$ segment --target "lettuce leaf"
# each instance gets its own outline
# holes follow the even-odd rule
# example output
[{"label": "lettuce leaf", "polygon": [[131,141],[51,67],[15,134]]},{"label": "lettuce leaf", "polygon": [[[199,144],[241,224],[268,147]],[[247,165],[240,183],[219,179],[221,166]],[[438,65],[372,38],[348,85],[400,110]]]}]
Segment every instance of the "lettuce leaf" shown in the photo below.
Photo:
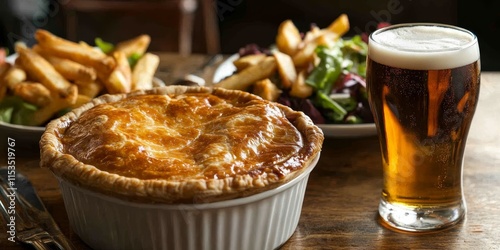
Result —
[{"label": "lettuce leaf", "polygon": [[341,47],[344,56],[343,60],[350,63],[346,63],[344,69],[350,72],[355,73],[363,77],[366,77],[366,58],[368,51],[368,45],[362,40],[361,36],[358,35],[348,40],[343,41]]},{"label": "lettuce leaf", "polygon": [[[325,116],[330,120],[336,123],[343,123],[346,117],[357,108],[357,101],[353,97],[337,99],[332,99],[330,95],[336,84],[343,73],[352,72],[365,78],[366,72],[366,66],[367,44],[362,40],[360,36],[356,36],[347,40],[339,40],[332,47],[322,46],[318,46],[315,51],[316,55],[319,59],[319,63],[313,69],[306,80],[306,83],[314,88],[316,92],[313,98],[314,103],[317,107],[321,107]],[[355,117],[350,117],[348,123],[358,123],[361,121]]]},{"label": "lettuce leaf", "polygon": [[318,46],[316,49],[316,54],[320,60],[319,64],[315,67],[306,79],[306,83],[312,86],[316,90],[326,94],[330,93],[333,87],[333,85],[341,74],[342,72],[342,63],[343,57],[342,52],[339,47],[329,48],[325,46]]},{"label": "lettuce leaf", "polygon": [[0,107],[0,121],[7,123],[10,123],[13,111],[14,111],[14,107],[4,106],[6,107]]},{"label": "lettuce leaf", "polygon": [[130,67],[133,68],[137,62],[142,56],[142,55],[138,53],[134,53],[127,58],[129,63]]},{"label": "lettuce leaf", "polygon": [[94,43],[95,41],[96,46],[103,52],[107,54],[114,50],[114,45],[112,43],[106,42],[100,38],[98,37],[96,37]]},{"label": "lettuce leaf", "polygon": [[16,96],[10,96],[3,99],[0,103],[0,120],[7,123],[22,125],[32,125],[32,120],[34,116],[34,112],[38,109],[35,105],[25,102],[20,98]]}]

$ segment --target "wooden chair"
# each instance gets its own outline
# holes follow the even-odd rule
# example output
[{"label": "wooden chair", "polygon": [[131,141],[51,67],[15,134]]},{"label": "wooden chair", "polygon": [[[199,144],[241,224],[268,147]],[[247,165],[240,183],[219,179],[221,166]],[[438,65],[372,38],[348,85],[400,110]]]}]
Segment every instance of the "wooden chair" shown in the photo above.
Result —
[{"label": "wooden chair", "polygon": [[[82,27],[85,22],[85,15],[89,21],[94,15],[108,15],[112,19],[112,14],[117,15],[121,18],[136,16],[140,19],[153,19],[152,23],[159,26],[154,32],[158,33],[163,38],[158,38],[152,37],[152,43],[159,44],[152,50],[176,51],[183,55],[188,55],[192,53],[193,43],[193,33],[196,17],[201,15],[205,41],[199,41],[205,43],[206,53],[213,54],[220,52],[219,32],[217,20],[216,10],[212,5],[210,0],[107,0],[69,0],[63,7],[65,15],[66,25],[66,34],[68,39],[73,40],[78,40],[85,35]],[[136,27],[119,27],[124,30],[115,31],[122,38],[127,37],[127,33],[146,33],[140,29],[146,30],[147,24],[141,26],[140,20]],[[98,29],[103,29],[103,26],[115,24],[121,20],[110,20],[95,23],[93,28]],[[198,7],[201,3],[201,13],[198,13]],[[101,31],[103,34],[107,31]]]}]

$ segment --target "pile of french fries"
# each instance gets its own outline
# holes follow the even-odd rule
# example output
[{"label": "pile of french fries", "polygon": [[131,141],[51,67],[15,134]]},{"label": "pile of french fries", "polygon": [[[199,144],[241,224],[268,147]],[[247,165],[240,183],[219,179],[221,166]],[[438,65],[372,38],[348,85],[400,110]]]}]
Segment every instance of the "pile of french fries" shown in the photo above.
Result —
[{"label": "pile of french fries", "polygon": [[[254,54],[241,57],[233,62],[237,70],[236,73],[220,81],[216,86],[230,89],[249,90],[267,100],[276,101],[280,95],[282,90],[288,90],[290,95],[299,98],[306,98],[313,94],[313,88],[305,83],[308,74],[308,69],[318,61],[315,58],[315,48],[321,45],[331,46],[349,30],[349,21],[347,15],[342,14],[331,23],[328,27],[321,29],[314,25],[303,37],[291,20],[286,20],[280,24],[276,38],[276,42],[277,50],[272,51],[271,57],[265,54]],[[277,71],[280,80],[279,84],[271,80]]]},{"label": "pile of french fries", "polygon": [[[77,107],[104,93],[125,93],[135,90],[153,88],[153,78],[159,64],[159,56],[146,52],[151,38],[147,35],[141,35],[132,39],[118,43],[111,52],[105,53],[83,42],[77,43],[56,36],[45,30],[36,30],[35,37],[37,44],[30,48],[20,42],[15,45],[17,55],[16,62],[12,65],[5,63],[0,65],[0,102],[5,96],[12,95],[20,97],[25,101],[39,107],[28,125],[37,126],[45,123],[58,112],[64,109]],[[134,54],[141,56],[133,67],[130,66],[128,58]]]}]

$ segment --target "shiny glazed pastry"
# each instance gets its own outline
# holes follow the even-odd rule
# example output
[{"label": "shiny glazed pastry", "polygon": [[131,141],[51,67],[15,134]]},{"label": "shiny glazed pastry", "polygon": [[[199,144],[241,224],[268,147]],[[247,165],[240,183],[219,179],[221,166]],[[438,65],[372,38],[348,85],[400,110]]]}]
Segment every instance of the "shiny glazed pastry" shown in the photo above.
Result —
[{"label": "shiny glazed pastry", "polygon": [[243,197],[275,188],[300,174],[320,152],[324,134],[304,114],[244,92],[214,88],[172,86],[120,95],[106,95],[95,99],[91,102],[50,123],[40,141],[41,153],[41,166],[51,169],[55,175],[77,185],[99,192],[129,200],[150,203],[199,203],[219,201]]}]

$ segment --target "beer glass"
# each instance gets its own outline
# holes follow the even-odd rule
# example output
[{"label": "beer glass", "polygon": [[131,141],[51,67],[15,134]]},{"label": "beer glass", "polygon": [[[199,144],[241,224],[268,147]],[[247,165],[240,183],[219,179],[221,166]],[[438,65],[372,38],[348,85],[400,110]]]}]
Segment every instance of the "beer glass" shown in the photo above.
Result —
[{"label": "beer glass", "polygon": [[480,83],[480,73],[479,48],[476,35],[462,28],[441,24],[415,23],[395,25],[377,30],[370,35],[367,65],[367,85],[369,100],[377,128],[381,149],[383,169],[383,187],[381,200],[379,206],[379,214],[383,222],[394,228],[415,232],[420,232],[444,228],[457,223],[465,216],[466,208],[462,187],[462,171],[464,150],[469,129],[475,110],[478,99]]}]

